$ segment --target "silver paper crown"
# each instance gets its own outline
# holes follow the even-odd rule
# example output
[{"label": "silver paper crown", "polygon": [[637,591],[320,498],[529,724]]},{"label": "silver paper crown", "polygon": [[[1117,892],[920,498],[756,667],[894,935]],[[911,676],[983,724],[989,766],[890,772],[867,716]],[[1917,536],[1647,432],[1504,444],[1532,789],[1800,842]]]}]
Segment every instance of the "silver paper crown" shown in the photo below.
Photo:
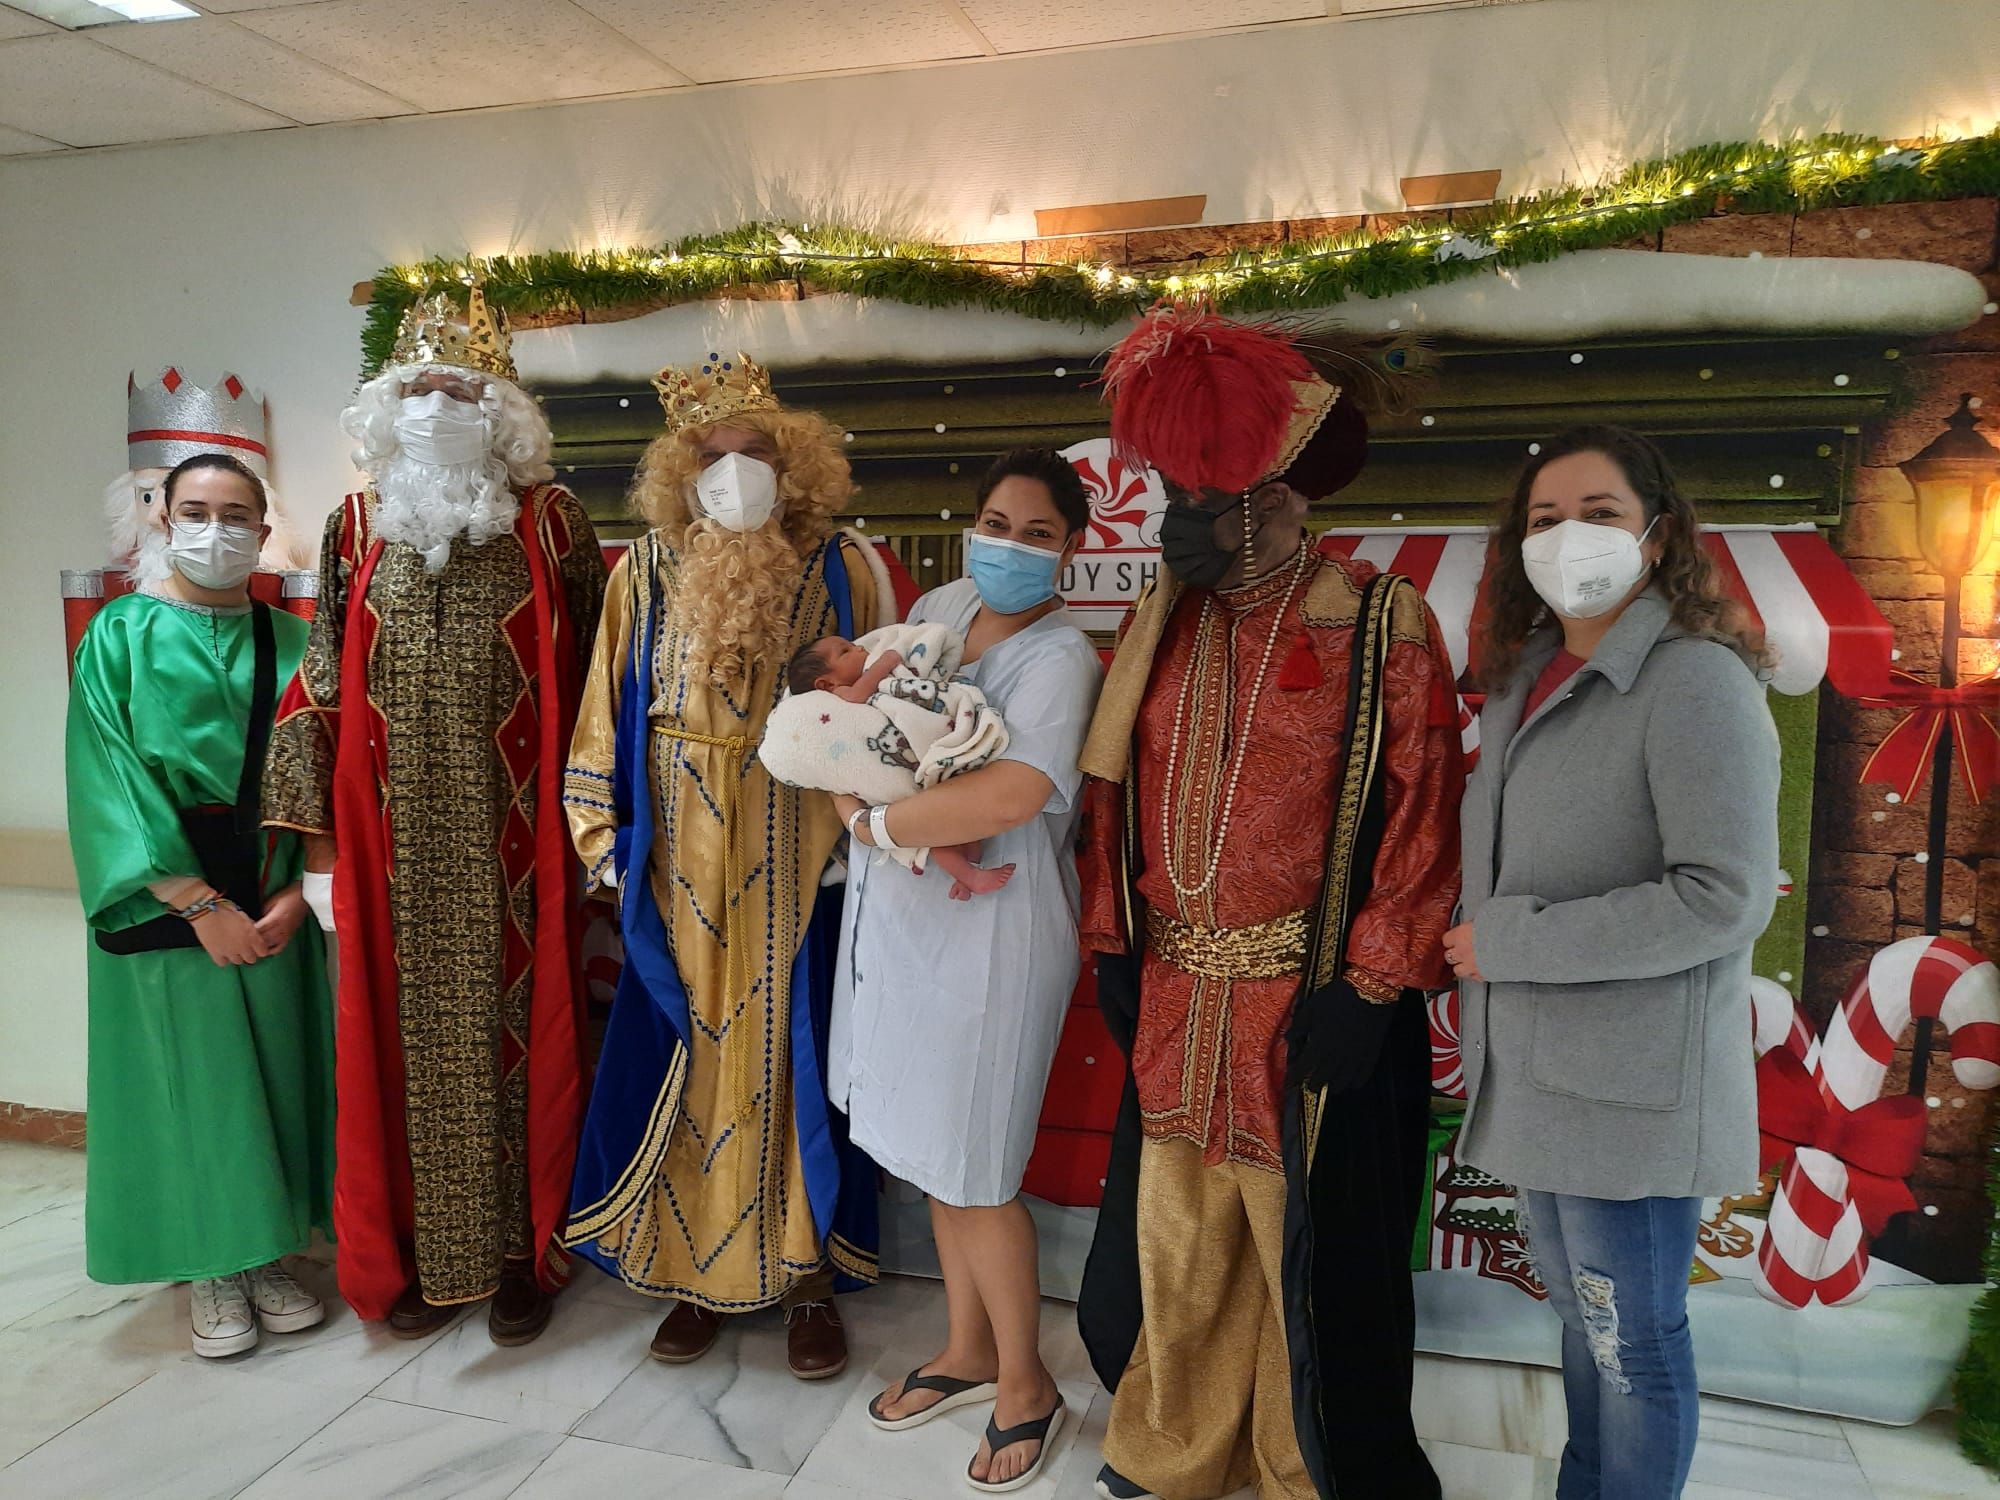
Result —
[{"label": "silver paper crown", "polygon": [[262,394],[249,390],[238,376],[225,372],[212,388],[201,385],[169,366],[156,378],[141,386],[134,374],[128,377],[128,469],[170,468],[202,452],[224,452],[240,459],[262,478],[269,479],[265,408]]}]

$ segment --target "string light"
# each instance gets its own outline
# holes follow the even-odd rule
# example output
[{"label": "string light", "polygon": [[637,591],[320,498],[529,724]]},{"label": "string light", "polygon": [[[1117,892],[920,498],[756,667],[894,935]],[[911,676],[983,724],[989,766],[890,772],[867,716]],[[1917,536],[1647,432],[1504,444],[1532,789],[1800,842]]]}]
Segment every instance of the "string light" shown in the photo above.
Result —
[{"label": "string light", "polygon": [[[565,300],[589,305],[593,268],[619,273],[619,283],[602,289],[607,301],[631,298],[631,276],[656,275],[663,295],[681,299],[746,281],[811,279],[814,266],[835,285],[860,272],[875,295],[895,295],[895,287],[865,272],[869,263],[895,259],[914,272],[975,271],[1004,284],[1037,283],[1057,293],[1035,315],[1116,318],[1119,306],[1192,291],[1225,300],[1264,281],[1270,305],[1329,301],[1368,290],[1369,274],[1329,279],[1322,270],[1372,260],[1387,270],[1386,254],[1408,262],[1400,292],[1466,272],[1533,230],[1539,234],[1668,210],[1678,214],[1718,198],[1746,195],[1762,209],[1773,189],[1801,208],[1848,198],[1844,184],[1889,173],[1898,186],[1864,201],[1907,201],[1918,171],[1950,171],[1957,192],[1990,191],[2000,133],[1916,147],[1860,139],[1802,143],[1787,154],[1775,146],[1738,152],[1726,163],[1711,167],[1707,150],[1626,171],[1622,179],[1579,195],[1572,188],[1512,205],[1508,222],[1476,227],[1404,224],[1387,235],[1316,240],[1217,258],[1217,263],[1161,275],[1088,263],[1048,266],[963,256],[940,246],[888,243],[835,226],[757,224],[665,253],[629,249],[534,257],[531,262],[475,258],[392,268],[376,279],[386,292],[371,315],[370,343],[393,336],[393,320],[409,300],[402,287],[418,292],[455,276],[483,274],[490,298],[507,307],[509,288],[534,287],[537,264]],[[1065,280],[1071,293],[1117,290],[1119,296],[1064,303]],[[961,289],[946,286],[919,300],[954,299]],[[1534,246],[1538,258],[1562,247],[1543,239]],[[1681,175],[1691,168],[1704,173],[1690,182]]]}]

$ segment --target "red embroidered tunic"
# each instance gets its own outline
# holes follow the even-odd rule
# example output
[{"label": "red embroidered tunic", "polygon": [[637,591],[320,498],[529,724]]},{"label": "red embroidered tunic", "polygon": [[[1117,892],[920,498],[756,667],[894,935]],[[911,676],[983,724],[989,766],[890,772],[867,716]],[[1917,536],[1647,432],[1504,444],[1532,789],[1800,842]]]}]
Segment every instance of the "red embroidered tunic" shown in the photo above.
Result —
[{"label": "red embroidered tunic", "polygon": [[[1178,601],[1161,640],[1137,722],[1133,766],[1144,901],[1157,912],[1191,926],[1232,929],[1263,923],[1312,907],[1321,892],[1345,716],[1350,653],[1361,586],[1374,571],[1368,564],[1312,553],[1298,576],[1291,569],[1228,596],[1190,590]],[[1440,944],[1458,894],[1458,799],[1464,774],[1448,662],[1432,620],[1398,617],[1385,681],[1386,828],[1364,902],[1353,922],[1345,958],[1359,985],[1383,990],[1439,987],[1448,979]],[[1299,976],[1226,980],[1191,974],[1148,949],[1132,1063],[1147,1136],[1190,1139],[1213,1165],[1227,1159],[1281,1171],[1280,1127],[1285,1032]],[[1083,859],[1085,946],[1119,952],[1124,946],[1111,860],[1091,849]],[[1090,837],[1116,838],[1115,820],[1098,816]]]}]

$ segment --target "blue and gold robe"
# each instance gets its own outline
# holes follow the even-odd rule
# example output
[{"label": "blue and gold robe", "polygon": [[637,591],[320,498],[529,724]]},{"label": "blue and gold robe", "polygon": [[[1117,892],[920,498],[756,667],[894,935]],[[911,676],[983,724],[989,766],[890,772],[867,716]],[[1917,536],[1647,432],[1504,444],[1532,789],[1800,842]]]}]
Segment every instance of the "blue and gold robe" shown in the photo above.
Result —
[{"label": "blue and gold robe", "polygon": [[799,648],[831,633],[849,637],[886,620],[892,604],[858,537],[834,537],[807,558],[785,646],[755,664],[746,683],[725,691],[684,669],[685,643],[673,622],[678,558],[655,534],[648,534],[614,568],[571,755],[565,796],[575,843],[593,890],[616,883],[626,958],[587,1115],[567,1242],[634,1289],[732,1313],[770,1305],[830,1263],[841,1286],[875,1279],[875,1170],[848,1144],[845,1125],[825,1099],[824,1053],[840,893],[819,883],[842,831],[829,797],[775,783],[754,753],[766,719],[784,690],[784,665]]}]

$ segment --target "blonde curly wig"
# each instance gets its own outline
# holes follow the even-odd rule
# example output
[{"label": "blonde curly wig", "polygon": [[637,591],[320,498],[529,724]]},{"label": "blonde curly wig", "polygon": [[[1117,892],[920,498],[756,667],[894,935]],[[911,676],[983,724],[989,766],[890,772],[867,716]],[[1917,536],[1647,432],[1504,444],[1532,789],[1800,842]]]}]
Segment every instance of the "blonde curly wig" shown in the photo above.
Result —
[{"label": "blonde curly wig", "polygon": [[[669,432],[654,440],[642,458],[631,495],[632,508],[679,557],[674,623],[687,638],[687,666],[721,688],[746,682],[758,662],[787,650],[790,616],[806,557],[836,528],[834,519],[855,492],[840,430],[816,413],[784,410],[741,412],[717,423]],[[756,533],[739,534],[695,513],[690,500],[702,443],[719,427],[753,430],[769,438],[778,450],[779,508],[772,520]]]}]

